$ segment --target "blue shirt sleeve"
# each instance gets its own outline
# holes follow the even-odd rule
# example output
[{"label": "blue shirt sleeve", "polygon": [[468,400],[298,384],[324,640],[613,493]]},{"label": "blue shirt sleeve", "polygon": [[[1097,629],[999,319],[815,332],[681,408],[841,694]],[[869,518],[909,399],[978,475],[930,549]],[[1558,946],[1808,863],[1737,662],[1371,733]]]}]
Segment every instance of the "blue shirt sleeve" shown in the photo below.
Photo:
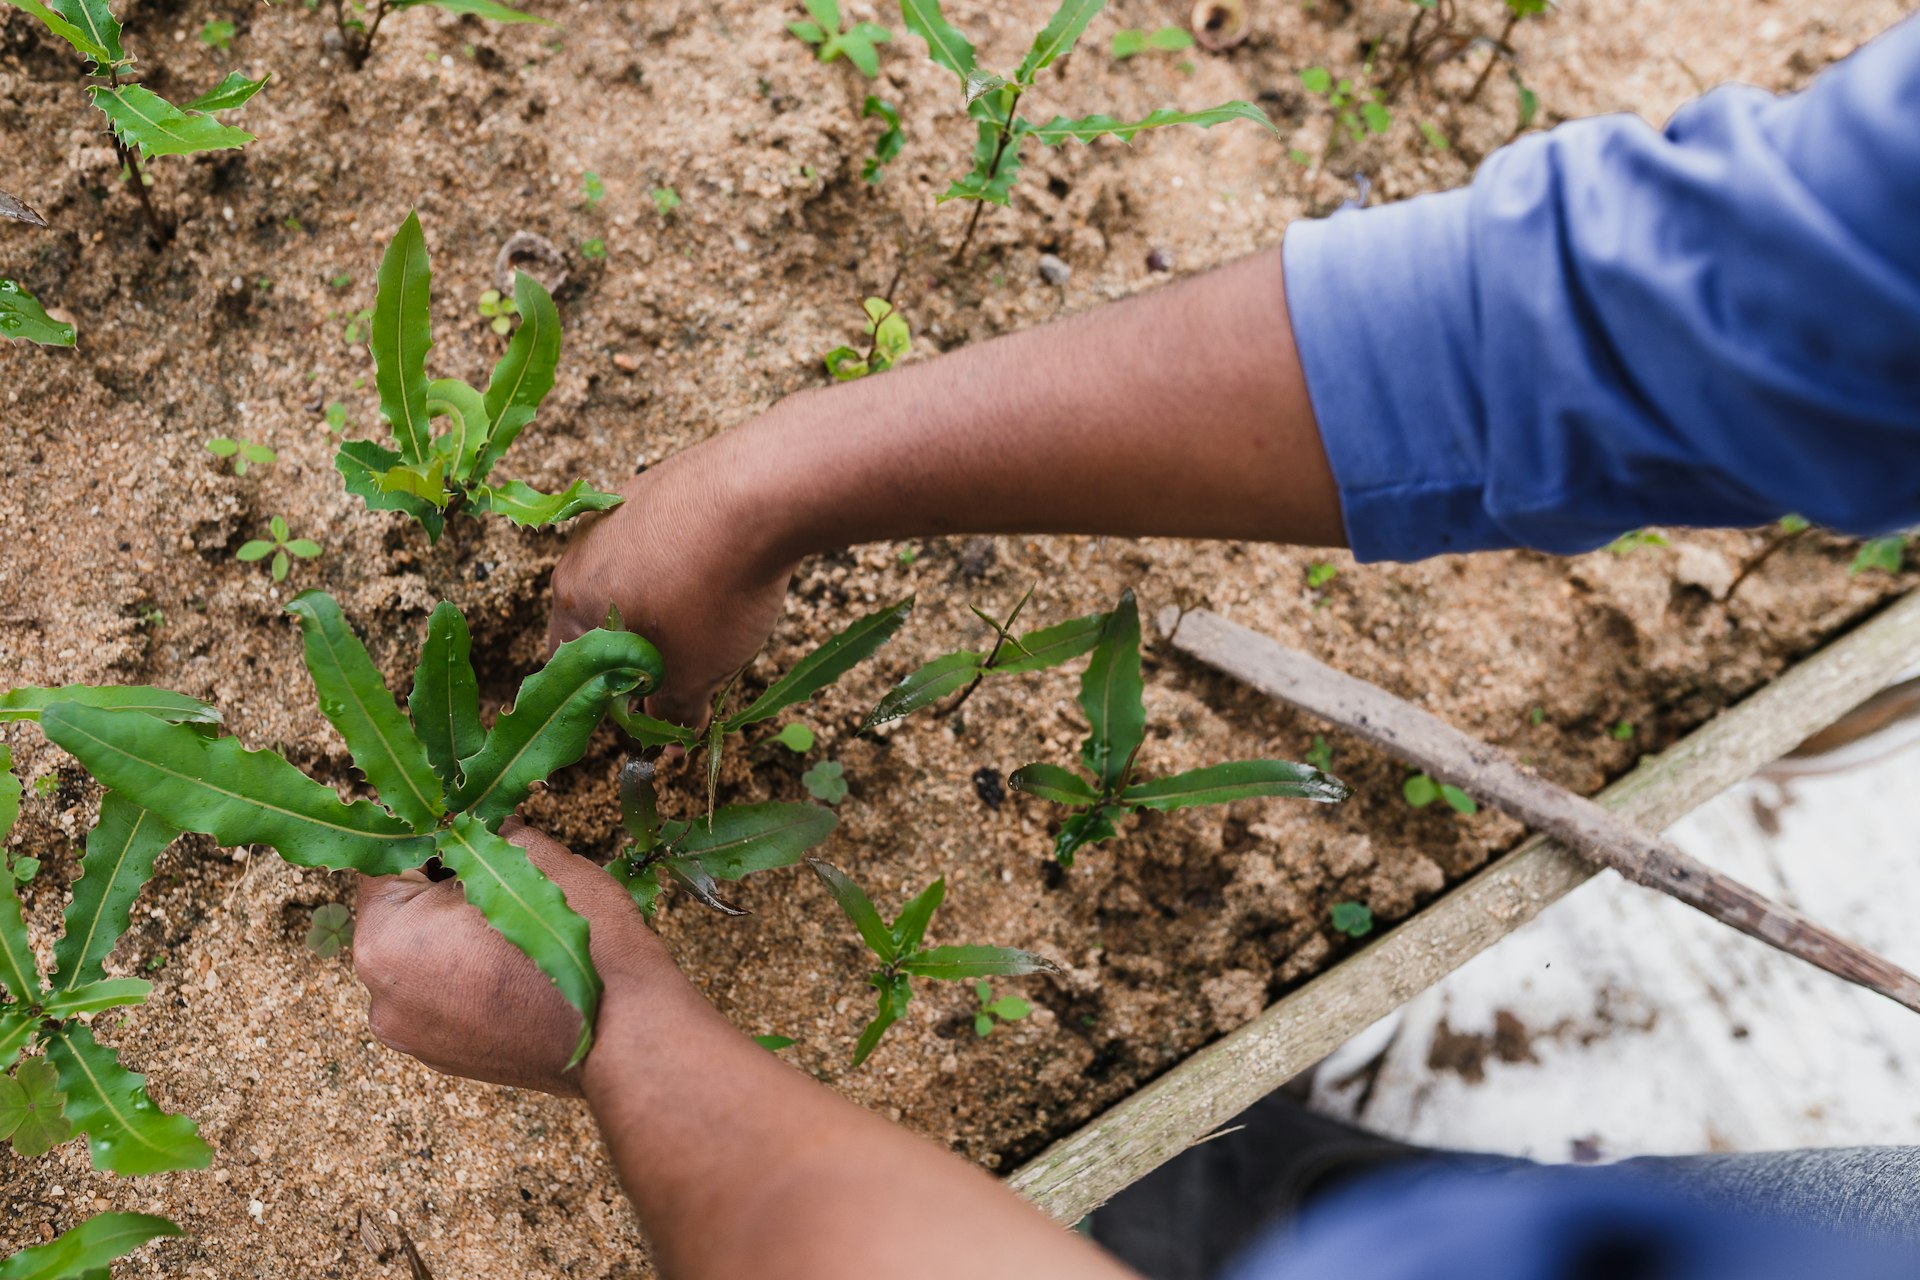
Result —
[{"label": "blue shirt sleeve", "polygon": [[1792,512],[1848,532],[1871,535],[1920,523],[1920,18],[1907,20],[1788,98],[1737,85],[1715,90],[1678,112],[1662,132],[1629,115],[1592,118],[1521,140],[1490,157],[1470,188],[1290,226],[1283,249],[1289,313],[1355,554],[1367,561],[1525,545],[1556,553],[1582,552],[1640,525],[1753,526]]}]

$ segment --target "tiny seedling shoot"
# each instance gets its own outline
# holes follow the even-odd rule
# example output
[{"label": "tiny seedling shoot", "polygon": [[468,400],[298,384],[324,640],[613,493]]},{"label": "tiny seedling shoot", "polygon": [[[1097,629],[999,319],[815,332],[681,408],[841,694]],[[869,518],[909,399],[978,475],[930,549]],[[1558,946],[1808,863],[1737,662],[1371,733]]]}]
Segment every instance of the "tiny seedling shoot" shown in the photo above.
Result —
[{"label": "tiny seedling shoot", "polygon": [[1010,948],[974,945],[925,946],[923,940],[932,917],[945,896],[944,879],[939,879],[905,905],[891,925],[884,921],[863,890],[841,871],[821,859],[808,860],[880,965],[867,981],[878,990],[878,1011],[859,1037],[851,1064],[859,1067],[871,1054],[891,1025],[903,1015],[911,997],[910,979],[963,980],[1016,976],[1054,971],[1055,966],[1036,953]]},{"label": "tiny seedling shoot", "polygon": [[977,137],[972,168],[937,199],[942,203],[957,199],[978,202],[953,259],[963,259],[987,204],[1007,205],[1021,166],[1020,145],[1029,138],[1054,148],[1075,140],[1086,143],[1107,134],[1128,142],[1145,130],[1181,124],[1209,127],[1235,119],[1257,122],[1278,136],[1278,131],[1266,114],[1250,102],[1236,100],[1191,113],[1163,107],[1136,121],[1123,122],[1103,113],[1075,119],[1060,114],[1043,124],[1017,114],[1021,98],[1034,87],[1036,77],[1070,51],[1094,16],[1104,8],[1104,0],[1064,0],[1010,77],[979,68],[973,43],[944,19],[938,0],[901,0],[906,28],[926,42],[931,60],[959,77],[968,114],[976,123]]},{"label": "tiny seedling shoot", "polygon": [[1351,793],[1345,784],[1306,764],[1270,759],[1222,763],[1159,779],[1135,781],[1135,760],[1146,738],[1139,619],[1133,593],[1129,590],[1106,618],[1082,681],[1079,700],[1091,731],[1082,748],[1082,764],[1088,777],[1054,764],[1034,762],[1011,774],[1007,783],[1016,790],[1067,806],[1071,811],[1056,836],[1054,856],[1062,866],[1071,866],[1079,848],[1117,837],[1117,821],[1131,812],[1150,810],[1165,812],[1197,805],[1224,804],[1255,797],[1288,797],[1327,803],[1342,801]]},{"label": "tiny seedling shoot", "polygon": [[884,297],[869,297],[864,300],[866,345],[864,351],[844,345],[831,349],[824,358],[825,367],[835,381],[850,381],[889,370],[909,353],[911,342],[908,323],[895,303]]},{"label": "tiny seedling shoot", "polygon": [[995,998],[991,985],[983,980],[974,984],[978,1008],[974,1016],[974,1029],[977,1036],[984,1038],[990,1035],[997,1023],[1017,1021],[1031,1014],[1031,1005],[1022,997],[1011,995]]},{"label": "tiny seedling shoot", "polygon": [[787,22],[787,30],[815,49],[817,59],[824,64],[844,55],[868,79],[876,78],[879,70],[877,45],[890,41],[892,34],[887,28],[870,22],[857,22],[843,31],[839,0],[803,0],[810,19]]},{"label": "tiny seedling shoot", "polygon": [[[410,213],[386,250],[379,272],[370,335],[381,413],[391,428],[393,449],[367,438],[343,442],[334,460],[349,492],[361,497],[369,509],[401,511],[415,519],[436,542],[451,508],[499,514],[526,528],[550,525],[580,513],[611,508],[621,499],[577,481],[560,494],[543,494],[519,480],[490,484],[492,471],[537,412],[554,381],[562,345],[558,313],[545,288],[524,272],[516,273],[514,311],[522,320],[483,393],[457,378],[428,379],[424,362],[432,341],[429,298],[431,273],[424,235],[416,213]],[[442,418],[449,426],[438,433],[433,423]]]},{"label": "tiny seedling shoot", "polygon": [[141,204],[151,238],[156,247],[172,237],[172,224],[157,211],[148,188],[152,181],[148,168],[155,157],[241,148],[254,139],[252,134],[220,123],[217,114],[241,107],[267,83],[267,75],[256,80],[232,71],[219,84],[184,107],[177,106],[145,86],[132,81],[134,60],[124,51],[122,25],[104,0],[53,0],[50,5],[34,0],[7,0],[39,20],[47,31],[67,44],[87,62],[87,91],[92,102],[107,118],[124,178],[131,184]]},{"label": "tiny seedling shoot", "polygon": [[322,554],[322,547],[312,539],[290,537],[290,527],[283,517],[276,515],[270,519],[267,538],[249,540],[240,547],[235,558],[242,562],[251,563],[271,558],[269,565],[272,580],[276,583],[285,581],[289,574],[292,558],[313,559]]},{"label": "tiny seedling shoot", "polygon": [[330,0],[336,27],[344,43],[348,63],[355,70],[362,68],[371,56],[382,25],[391,13],[428,5],[453,13],[472,16],[506,24],[527,24],[555,25],[551,20],[512,8],[495,0]]},{"label": "tiny seedling shoot", "polygon": [[583,1017],[572,1063],[589,1049],[601,983],[588,954],[588,923],[569,909],[561,892],[498,828],[539,781],[578,760],[613,700],[653,689],[662,673],[658,653],[639,635],[597,629],[561,646],[543,668],[531,674],[490,729],[482,725],[468,629],[460,610],[445,602],[434,609],[404,713],[331,595],[310,590],[291,601],[323,716],[336,728],[378,800],[346,802],[272,751],[246,751],[236,738],[211,736],[201,723],[175,723],[128,707],[62,698],[63,691],[40,691],[38,712],[45,735],[78,759],[109,792],[179,830],[208,834],[224,846],[266,845],[294,864],[388,876],[434,861],[458,880],[471,904],[544,972]]},{"label": "tiny seedling shoot", "polygon": [[206,442],[205,448],[217,458],[228,460],[235,476],[244,477],[250,466],[262,466],[270,464],[277,460],[277,452],[265,445],[223,437],[213,437]]},{"label": "tiny seedling shoot", "polygon": [[862,110],[862,118],[876,118],[882,121],[884,128],[876,138],[872,154],[863,161],[862,178],[867,184],[876,185],[883,180],[885,167],[898,157],[904,147],[905,136],[897,109],[880,97],[870,94],[865,97]]},{"label": "tiny seedling shoot", "polygon": [[1441,783],[1421,771],[1410,776],[1403,783],[1403,797],[1410,806],[1419,809],[1427,808],[1436,801],[1443,801],[1450,808],[1461,815],[1472,815],[1478,811],[1477,802],[1463,790],[1450,784]]}]

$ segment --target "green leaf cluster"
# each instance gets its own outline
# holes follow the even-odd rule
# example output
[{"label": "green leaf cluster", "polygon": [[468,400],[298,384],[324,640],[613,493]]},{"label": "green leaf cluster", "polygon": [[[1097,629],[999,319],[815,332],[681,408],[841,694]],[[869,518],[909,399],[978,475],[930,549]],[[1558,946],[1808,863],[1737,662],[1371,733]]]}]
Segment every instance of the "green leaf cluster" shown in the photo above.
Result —
[{"label": "green leaf cluster", "polygon": [[217,458],[228,459],[235,476],[244,476],[251,465],[269,465],[277,460],[277,453],[270,447],[252,442],[236,440],[225,437],[215,437],[206,441],[205,448]]},{"label": "green leaf cluster", "polygon": [[857,22],[843,31],[839,0],[803,0],[811,19],[787,22],[789,32],[815,48],[818,61],[825,63],[843,55],[869,79],[878,76],[878,45],[890,41],[892,34],[887,28],[868,22]]},{"label": "green leaf cluster", "polygon": [[1148,811],[1168,812],[1192,806],[1222,804],[1257,797],[1286,797],[1329,803],[1344,800],[1351,792],[1344,783],[1307,764],[1267,759],[1217,764],[1158,779],[1135,781],[1135,762],[1146,732],[1140,652],[1141,631],[1135,595],[1129,590],[1103,621],[1082,680],[1079,701],[1090,730],[1081,751],[1082,774],[1051,763],[1033,763],[1016,770],[1007,781],[1012,788],[1068,807],[1070,811],[1055,838],[1054,856],[1062,866],[1071,866],[1079,849],[1118,836],[1117,823],[1129,813]]},{"label": "green leaf cluster", "polygon": [[878,991],[878,1010],[858,1039],[851,1065],[860,1066],[871,1054],[889,1028],[903,1015],[911,996],[911,979],[960,980],[1015,976],[1056,971],[1054,965],[1038,954],[1013,948],[972,945],[926,946],[923,941],[932,917],[945,897],[944,879],[939,879],[905,905],[892,923],[885,922],[862,889],[839,869],[820,859],[807,860],[880,964],[868,981]]},{"label": "green leaf cluster", "polygon": [[[270,572],[273,582],[283,582],[288,577],[292,557],[311,560],[322,554],[322,547],[311,539],[291,537],[289,526],[283,517],[276,515],[270,518],[268,538],[248,540],[236,552],[236,560],[246,563],[258,562],[271,556]],[[236,474],[243,469],[244,464],[236,458]]]},{"label": "green leaf cluster", "polygon": [[907,355],[911,347],[910,330],[905,317],[891,300],[880,297],[867,297],[863,303],[866,319],[864,331],[869,340],[865,352],[843,345],[828,352],[824,358],[826,368],[835,381],[845,382],[887,371]]},{"label": "green leaf cluster", "polygon": [[1392,127],[1392,115],[1386,106],[1384,91],[1344,77],[1336,79],[1325,67],[1313,66],[1299,72],[1299,79],[1307,92],[1325,99],[1335,118],[1335,140],[1343,131],[1349,140],[1358,142],[1369,134],[1386,134]]},{"label": "green leaf cluster", "polygon": [[[1042,124],[1018,115],[1018,103],[1039,74],[1070,52],[1095,15],[1104,8],[1105,0],[1063,0],[1010,77],[980,69],[973,44],[946,20],[937,0],[901,0],[902,17],[909,31],[927,43],[930,59],[958,77],[968,113],[976,124],[977,137],[972,167],[939,197],[940,202],[963,199],[1006,205],[1021,165],[1021,142],[1030,137],[1049,147],[1111,135],[1127,142],[1144,130],[1183,124],[1208,127],[1234,120],[1249,120],[1263,125],[1277,137],[1279,132],[1264,112],[1249,102],[1238,100],[1195,112],[1163,107],[1136,121],[1121,121],[1101,113],[1077,119],[1061,116]],[[1163,41],[1155,47],[1171,47],[1170,37],[1158,32],[1142,39]]]},{"label": "green leaf cluster", "polygon": [[54,320],[26,288],[12,279],[0,275],[0,338],[30,342],[45,346],[73,347],[75,343],[74,326]]},{"label": "green leaf cluster", "polygon": [[560,494],[544,494],[515,479],[496,485],[490,479],[495,466],[534,417],[554,382],[562,344],[558,312],[546,290],[527,273],[516,273],[513,309],[522,319],[483,394],[459,379],[428,380],[425,357],[432,346],[429,257],[418,215],[411,211],[387,248],[379,271],[370,335],[381,413],[391,429],[391,447],[373,440],[347,440],[334,460],[349,492],[361,497],[370,510],[401,510],[422,525],[436,542],[450,506],[499,514],[524,527],[548,526],[582,512],[610,509],[622,500],[577,481]]},{"label": "green leaf cluster", "polygon": [[607,709],[617,698],[650,692],[661,676],[660,656],[646,640],[628,633],[597,629],[561,646],[543,668],[526,677],[512,704],[489,729],[482,726],[468,628],[457,607],[442,603],[431,616],[406,710],[398,703],[331,595],[310,590],[291,601],[321,708],[379,799],[348,803],[278,755],[132,710],[56,701],[38,711],[45,734],[77,758],[104,785],[175,828],[207,834],[226,846],[266,844],[297,865],[392,875],[438,858],[493,927],[527,954],[583,1015],[573,1062],[585,1057],[601,985],[589,958],[587,925],[519,847],[497,834],[500,824],[547,775],[578,760]]},{"label": "green leaf cluster", "polygon": [[1370,909],[1363,904],[1351,901],[1343,901],[1332,904],[1329,911],[1330,922],[1336,931],[1356,939],[1366,935],[1374,929],[1374,917]]}]

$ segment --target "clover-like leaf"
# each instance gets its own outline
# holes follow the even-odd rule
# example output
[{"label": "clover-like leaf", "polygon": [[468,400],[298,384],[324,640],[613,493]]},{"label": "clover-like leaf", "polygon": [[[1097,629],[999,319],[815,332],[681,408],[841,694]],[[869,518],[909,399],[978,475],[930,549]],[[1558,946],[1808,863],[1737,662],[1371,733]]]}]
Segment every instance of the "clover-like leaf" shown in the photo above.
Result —
[{"label": "clover-like leaf", "polygon": [[0,1137],[10,1137],[15,1154],[24,1159],[37,1159],[72,1136],[74,1129],[63,1111],[66,1095],[59,1090],[57,1071],[45,1058],[34,1058],[21,1063],[11,1077],[0,1077]]},{"label": "clover-like leaf", "polygon": [[306,945],[314,954],[324,959],[338,955],[343,948],[351,943],[353,935],[353,918],[350,910],[342,903],[326,903],[314,909],[306,939]]},{"label": "clover-like leaf", "polygon": [[1225,804],[1252,797],[1287,797],[1334,804],[1350,796],[1350,787],[1308,765],[1278,760],[1255,760],[1220,764],[1128,786],[1117,797],[1132,807],[1165,812],[1197,805]]},{"label": "clover-like leaf", "polygon": [[53,319],[26,288],[10,278],[0,276],[0,338],[29,341],[44,346],[73,347],[75,340],[74,326]]},{"label": "clover-like leaf", "polygon": [[427,462],[432,433],[427,405],[429,385],[425,369],[426,356],[433,345],[430,309],[431,273],[429,255],[417,211],[410,211],[385,251],[378,273],[370,336],[381,413],[391,427],[401,461],[418,464]]},{"label": "clover-like leaf", "polygon": [[266,844],[297,865],[359,870],[370,875],[394,874],[419,865],[433,852],[431,842],[368,801],[344,804],[332,789],[312,780],[279,756],[267,751],[247,751],[233,738],[207,738],[191,726],[171,724],[135,712],[102,710],[77,704],[57,704],[41,714],[45,735],[78,759],[98,781],[180,829],[205,833],[225,845]]},{"label": "clover-like leaf", "polygon": [[1145,738],[1145,719],[1140,654],[1140,628],[1134,595],[1129,589],[1109,615],[1082,681],[1079,700],[1091,731],[1082,748],[1082,761],[1106,792],[1122,786],[1135,753]]},{"label": "clover-like leaf", "polygon": [[890,964],[898,958],[899,950],[891,931],[860,887],[836,867],[822,859],[808,858],[808,863],[826,886],[869,948],[885,964]]},{"label": "clover-like leaf", "polygon": [[803,702],[833,683],[860,662],[868,658],[899,630],[911,613],[915,600],[912,596],[855,621],[797,662],[794,666],[747,707],[724,721],[728,733],[779,714],[790,706]]},{"label": "clover-like leaf", "polygon": [[[98,66],[110,65],[125,59],[119,43],[119,26],[109,13],[105,16],[111,24],[111,48],[90,29],[91,18],[84,15],[78,23],[38,0],[0,0],[24,11],[40,20],[50,31]],[[96,0],[99,10],[106,10],[102,0]],[[62,4],[63,9],[75,8],[73,4]]]},{"label": "clover-like leaf", "polygon": [[1022,975],[1056,970],[1056,966],[1038,954],[1020,949],[977,945],[931,947],[907,958],[899,966],[901,972],[931,979],[948,980]]},{"label": "clover-like leaf", "polygon": [[445,811],[440,784],[423,745],[336,601],[327,592],[315,590],[298,594],[286,608],[298,618],[304,644],[304,656],[324,715],[344,739],[355,762],[388,809],[418,832],[430,829]]},{"label": "clover-like leaf", "polygon": [[183,111],[140,84],[125,84],[116,87],[97,85],[90,87],[93,103],[109,118],[120,141],[150,156],[185,155],[225,149],[237,149],[254,140],[253,134],[220,123],[213,116]]},{"label": "clover-like leaf", "polygon": [[159,1111],[145,1092],[145,1077],[124,1068],[113,1049],[96,1043],[87,1025],[69,1020],[46,1034],[47,1054],[58,1073],[60,1088],[67,1094],[66,1113],[75,1130],[86,1134],[95,1168],[133,1176],[183,1169],[206,1168],[212,1155],[192,1119]]},{"label": "clover-like leaf", "polygon": [[496,364],[483,397],[490,424],[488,438],[467,478],[483,483],[529,422],[552,387],[563,344],[558,313],[545,288],[524,271],[515,273],[515,303],[522,320],[500,361]]},{"label": "clover-like leaf", "polygon": [[609,510],[623,502],[621,496],[594,489],[583,480],[577,480],[559,494],[544,494],[516,479],[497,486],[480,485],[469,492],[474,511],[503,515],[520,527],[539,527],[553,524],[585,512]]},{"label": "clover-like leaf", "polygon": [[23,1250],[0,1263],[0,1280],[106,1280],[110,1264],[156,1238],[185,1234],[179,1227],[167,1219],[151,1215],[114,1212],[96,1215],[47,1243]]},{"label": "clover-like leaf", "polygon": [[413,731],[424,745],[430,763],[448,793],[457,787],[461,779],[460,761],[480,750],[486,738],[479,711],[477,678],[471,660],[471,639],[467,623],[458,608],[450,602],[440,602],[431,616],[409,699]]},{"label": "clover-like leaf", "polygon": [[72,886],[73,896],[64,914],[64,930],[54,949],[56,972],[53,990],[66,992],[104,977],[104,963],[127,926],[132,905],[151,876],[155,860],[179,833],[179,829],[112,789],[102,797],[99,818],[87,839],[80,877]]},{"label": "clover-like leaf", "polygon": [[1374,920],[1371,910],[1363,904],[1350,901],[1332,903],[1329,914],[1332,926],[1336,931],[1354,938],[1362,937],[1373,930]]}]

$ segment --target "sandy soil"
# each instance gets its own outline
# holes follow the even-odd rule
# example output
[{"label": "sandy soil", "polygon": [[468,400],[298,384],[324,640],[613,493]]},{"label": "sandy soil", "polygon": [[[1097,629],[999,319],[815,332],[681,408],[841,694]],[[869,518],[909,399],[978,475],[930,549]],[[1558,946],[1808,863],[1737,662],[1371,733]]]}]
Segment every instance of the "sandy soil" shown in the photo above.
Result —
[{"label": "sandy soil", "polygon": [[[345,330],[371,297],[378,250],[410,205],[421,209],[436,266],[437,370],[480,379],[502,345],[474,310],[501,243],[522,228],[552,237],[571,257],[560,385],[504,470],[550,489],[579,474],[605,484],[821,380],[820,354],[857,333],[859,297],[892,277],[903,244],[955,240],[967,211],[931,204],[972,144],[947,79],[904,37],[885,52],[880,93],[903,105],[909,148],[877,190],[857,178],[875,129],[856,114],[868,86],[844,65],[816,65],[766,5],[535,4],[563,27],[499,29],[422,10],[396,16],[364,73],[344,71],[321,16],[295,4],[253,9],[134,0],[127,40],[157,90],[195,93],[234,65],[276,77],[241,119],[261,140],[242,153],[158,164],[156,195],[182,222],[171,249],[152,255],[67,57],[11,10],[0,21],[0,183],[48,215],[53,232],[0,227],[0,263],[81,326],[77,352],[0,349],[0,685],[149,680],[216,700],[237,734],[351,788],[350,762],[315,708],[283,599],[318,585],[338,595],[398,689],[434,601],[457,600],[473,622],[485,694],[497,706],[539,657],[545,583],[562,538],[458,522],[437,550],[397,517],[366,514],[339,489],[323,408],[340,401],[359,435],[376,422],[370,363]],[[1727,583],[1770,542],[1766,533],[1675,534],[1673,547],[1560,561],[1526,553],[1356,569],[1346,557],[1256,546],[1003,539],[860,549],[805,565],[774,643],[749,677],[762,683],[854,612],[917,591],[921,609],[900,639],[806,714],[853,788],[828,853],[889,906],[941,873],[951,888],[934,940],[1021,944],[1054,956],[1065,975],[1018,982],[1037,1014],[978,1040],[967,986],[927,990],[865,1069],[845,1066],[869,1004],[856,944],[811,876],[776,873],[744,887],[740,922],[671,900],[659,926],[690,972],[743,1028],[795,1037],[790,1059],[839,1089],[992,1167],[1010,1167],[1340,956],[1326,907],[1349,898],[1399,920],[1519,835],[1506,819],[1407,809],[1398,764],[1332,737],[1335,768],[1360,794],[1337,811],[1273,801],[1148,819],[1064,876],[1046,861],[1052,813],[975,778],[1075,752],[1074,670],[984,688],[962,715],[855,738],[864,708],[918,659],[980,638],[965,604],[1003,610],[1032,582],[1036,622],[1104,608],[1130,584],[1146,606],[1201,602],[1396,689],[1586,791],[1728,704],[1913,580],[1846,574],[1851,545],[1812,532],[1772,555],[1728,598]],[[126,1183],[90,1171],[78,1142],[30,1164],[0,1153],[0,1253],[36,1242],[98,1207],[165,1211],[193,1235],[148,1251],[129,1276],[403,1276],[402,1228],[439,1277],[646,1277],[646,1248],[579,1108],[437,1077],[371,1042],[348,960],[317,960],[301,943],[314,907],[351,896],[348,882],[188,837],[164,857],[115,966],[155,978],[155,999],[99,1028],[216,1147],[213,1170]],[[1276,241],[1290,218],[1334,209],[1366,174],[1375,201],[1458,184],[1515,126],[1516,101],[1504,80],[1463,108],[1477,53],[1395,104],[1401,127],[1309,174],[1249,126],[1033,155],[1014,210],[991,212],[966,269],[919,257],[900,288],[920,357],[1153,286],[1152,250],[1183,275]],[[1786,4],[1583,0],[1522,28],[1517,44],[1548,121],[1620,109],[1659,120],[1703,84],[1731,78],[1790,88],[1915,6],[1908,0]],[[1315,62],[1352,72],[1367,42],[1403,28],[1400,2],[1255,6],[1255,37],[1230,55],[1108,60],[1112,30],[1176,20],[1174,8],[1127,1],[1101,19],[1035,109],[1130,111],[1248,97],[1268,107],[1294,147],[1318,154],[1328,124],[1293,75]],[[1168,771],[1240,756],[1303,754],[1317,727],[1149,648],[1147,769]],[[32,788],[13,846],[48,863],[27,892],[32,923],[49,948],[98,790],[28,727],[4,731]],[[613,849],[619,746],[610,734],[528,814],[586,853]],[[327,549],[281,590],[232,554],[277,513]],[[802,798],[799,759],[768,743],[734,753],[722,799]],[[951,6],[993,64],[1012,64],[1048,5]],[[201,448],[216,433],[272,444],[280,461],[237,479]],[[240,25],[231,54],[210,53],[192,36],[214,16]],[[1342,571],[1323,592],[1306,588],[1307,564],[1330,557]],[[685,203],[662,220],[646,193],[665,184]],[[1058,288],[1036,270],[1048,251],[1073,268]],[[1419,141],[1416,118],[1455,139],[1444,154]],[[609,192],[595,209],[579,193],[590,169]],[[1501,9],[1475,0],[1469,17],[1493,27]]]}]

